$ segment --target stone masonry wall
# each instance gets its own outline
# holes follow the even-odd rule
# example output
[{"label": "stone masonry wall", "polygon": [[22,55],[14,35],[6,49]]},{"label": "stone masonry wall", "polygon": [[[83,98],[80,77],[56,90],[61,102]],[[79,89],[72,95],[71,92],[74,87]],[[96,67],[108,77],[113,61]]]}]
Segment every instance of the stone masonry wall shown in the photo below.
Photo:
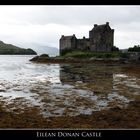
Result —
[{"label": "stone masonry wall", "polygon": [[60,40],[60,54],[61,54],[66,51],[73,50],[80,50],[85,51],[89,50],[93,52],[111,52],[114,42],[114,29],[111,29],[109,25],[109,22],[106,22],[106,24],[100,25],[95,24],[93,29],[90,31],[89,32],[89,38],[82,37],[84,38],[82,39],[78,39],[74,36],[76,35],[70,36],[62,36]]}]

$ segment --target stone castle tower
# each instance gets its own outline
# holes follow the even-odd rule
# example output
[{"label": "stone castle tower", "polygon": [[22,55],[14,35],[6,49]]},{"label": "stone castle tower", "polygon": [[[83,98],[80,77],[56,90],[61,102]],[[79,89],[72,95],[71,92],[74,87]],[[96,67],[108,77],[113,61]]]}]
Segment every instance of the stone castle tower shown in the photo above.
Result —
[{"label": "stone castle tower", "polygon": [[109,22],[106,22],[106,24],[100,25],[94,24],[93,30],[89,31],[89,38],[82,37],[84,38],[80,39],[77,39],[74,33],[72,36],[66,36],[62,35],[62,37],[60,39],[60,55],[64,54],[66,52],[74,50],[88,51],[95,52],[111,52],[113,47],[114,41],[114,29],[111,29],[109,25]]}]

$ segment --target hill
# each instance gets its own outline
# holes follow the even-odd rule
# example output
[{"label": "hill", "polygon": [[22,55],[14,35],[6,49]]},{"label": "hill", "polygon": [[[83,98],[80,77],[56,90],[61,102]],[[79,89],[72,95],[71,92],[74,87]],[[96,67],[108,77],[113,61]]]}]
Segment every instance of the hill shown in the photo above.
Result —
[{"label": "hill", "polygon": [[33,50],[29,48],[28,49],[22,48],[16,46],[11,44],[7,44],[2,41],[0,41],[0,54],[5,55],[5,54],[8,55],[6,54],[19,55],[36,55],[37,53]]},{"label": "hill", "polygon": [[59,51],[58,48],[46,46],[40,45],[33,45],[32,47],[37,53],[38,51],[38,54],[46,53],[50,55],[48,56],[58,56],[59,55]]}]

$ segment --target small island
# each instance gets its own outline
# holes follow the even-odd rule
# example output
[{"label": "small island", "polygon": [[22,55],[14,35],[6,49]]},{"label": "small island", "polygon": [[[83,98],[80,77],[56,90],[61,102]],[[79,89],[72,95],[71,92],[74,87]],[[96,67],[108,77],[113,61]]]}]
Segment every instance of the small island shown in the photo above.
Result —
[{"label": "small island", "polygon": [[60,55],[55,57],[50,57],[46,54],[45,56],[45,54],[38,56],[36,56],[29,61],[48,63],[93,63],[97,62],[98,63],[115,63],[127,63],[138,62],[139,64],[140,58],[140,54],[139,50],[140,46],[134,46],[134,48],[129,48],[127,52],[120,51],[118,47],[114,46],[114,29],[111,29],[109,22],[106,22],[106,24],[99,25],[95,24],[94,25],[93,29],[89,31],[89,38],[82,37],[84,38],[78,40],[74,33],[72,36],[66,36],[62,35],[59,41],[59,45]]},{"label": "small island", "polygon": [[7,44],[2,41],[0,41],[0,55],[37,55],[37,53],[33,50],[29,48],[28,49],[22,48],[16,46],[11,44]]}]

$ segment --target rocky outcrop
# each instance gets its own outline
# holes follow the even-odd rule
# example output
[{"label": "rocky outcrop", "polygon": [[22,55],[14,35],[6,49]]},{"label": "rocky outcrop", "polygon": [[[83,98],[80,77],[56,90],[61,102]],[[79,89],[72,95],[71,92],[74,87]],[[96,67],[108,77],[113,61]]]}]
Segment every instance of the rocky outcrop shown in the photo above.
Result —
[{"label": "rocky outcrop", "polygon": [[79,58],[81,59],[77,58],[67,57],[68,58],[58,57],[51,57],[45,56],[47,57],[43,56],[45,57],[40,56],[36,56],[31,59],[29,60],[34,62],[49,63],[97,63],[95,62],[100,63],[108,63],[112,64],[111,63],[113,64],[114,62],[119,63],[120,63],[120,59],[118,58]]}]

